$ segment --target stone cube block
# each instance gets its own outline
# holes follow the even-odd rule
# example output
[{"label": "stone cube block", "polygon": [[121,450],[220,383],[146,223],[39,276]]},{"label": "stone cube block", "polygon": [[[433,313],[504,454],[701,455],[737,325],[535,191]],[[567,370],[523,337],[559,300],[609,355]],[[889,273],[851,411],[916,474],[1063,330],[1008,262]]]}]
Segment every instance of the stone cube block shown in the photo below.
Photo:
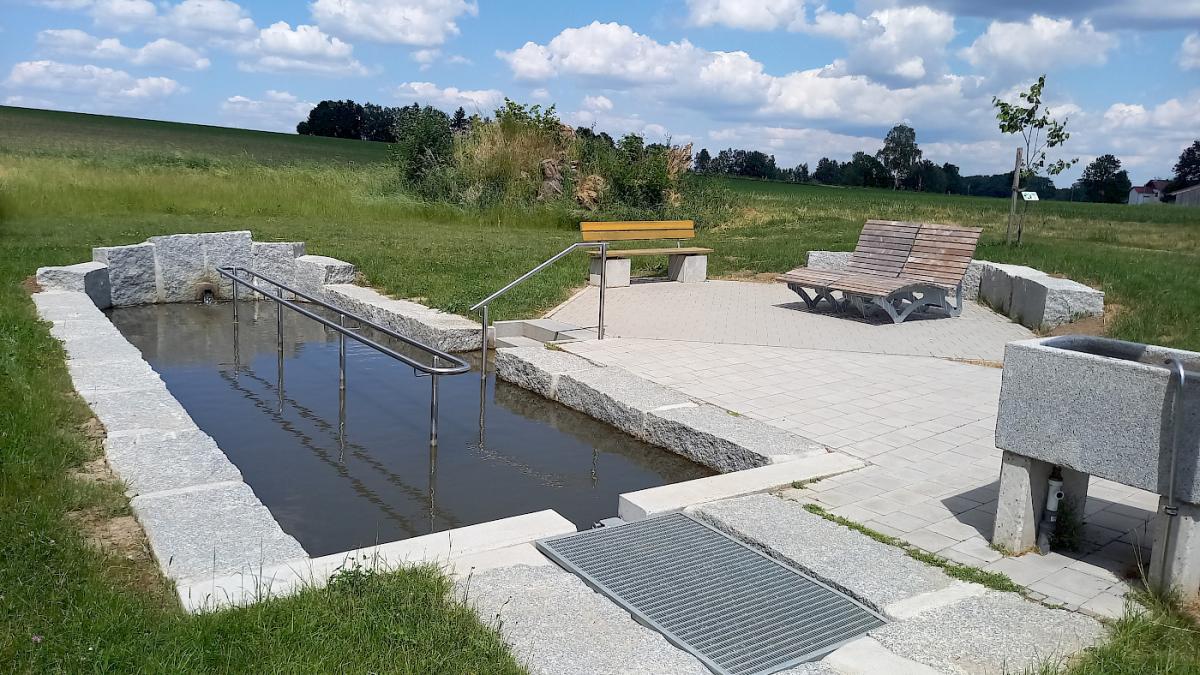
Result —
[{"label": "stone cube block", "polygon": [[1023,325],[1037,329],[1052,328],[1088,316],[1102,316],[1104,309],[1104,293],[1072,280],[1053,277],[1044,276],[1017,276],[1012,279],[1012,300],[1008,310],[1009,316]]},{"label": "stone cube block", "polygon": [[[253,271],[292,287],[296,287],[296,259],[305,254],[305,246],[303,242],[253,242],[251,246],[251,256],[249,268]],[[269,293],[274,294],[276,288],[264,282],[255,280],[250,283],[263,288]],[[285,299],[294,299],[291,293],[284,293]]]},{"label": "stone cube block", "polygon": [[807,257],[807,267],[814,270],[831,271],[847,271],[849,264],[852,253],[840,251],[809,251]]},{"label": "stone cube block", "polygon": [[148,240],[154,247],[158,268],[158,281],[161,302],[187,302],[199,299],[201,284],[211,284],[220,298],[230,298],[232,291],[232,282],[220,276],[216,270],[221,267],[248,267],[251,262],[251,235],[249,231],[167,235],[152,237]]},{"label": "stone cube block", "polygon": [[669,255],[668,260],[668,278],[673,281],[684,283],[698,283],[706,280],[707,260],[707,255]]},{"label": "stone cube block", "polygon": [[[1026,266],[996,263],[987,263],[980,271],[980,278],[977,296],[984,302],[995,310],[1001,313],[1007,313],[1012,305],[1013,285],[1013,279],[1020,277],[1042,277],[1046,276],[1043,272]],[[964,296],[968,295],[964,287]]]},{"label": "stone cube block", "polygon": [[315,255],[302,255],[295,258],[296,272],[296,280],[298,289],[320,299],[323,298],[325,284],[354,284],[356,272],[355,265],[331,257]]},{"label": "stone cube block", "polygon": [[653,410],[674,405],[690,405],[690,400],[684,395],[618,368],[607,367],[579,370],[562,374],[558,379],[554,397],[561,403],[589,415],[638,438],[645,438],[645,415]]},{"label": "stone cube block", "polygon": [[[631,267],[631,260],[627,258],[611,258],[607,258],[606,281],[608,288],[621,287],[626,287],[630,285]],[[591,257],[589,265],[589,286],[600,286],[601,268],[602,262],[600,257]]]},{"label": "stone cube block", "polygon": [[160,298],[157,282],[155,251],[154,244],[142,243],[125,246],[99,247],[93,249],[93,261],[107,265],[109,279],[112,306],[125,306],[156,303]]},{"label": "stone cube block", "polygon": [[93,261],[66,266],[39,268],[36,273],[36,280],[41,289],[80,292],[85,293],[99,309],[109,308],[112,304],[108,267],[102,263]]}]

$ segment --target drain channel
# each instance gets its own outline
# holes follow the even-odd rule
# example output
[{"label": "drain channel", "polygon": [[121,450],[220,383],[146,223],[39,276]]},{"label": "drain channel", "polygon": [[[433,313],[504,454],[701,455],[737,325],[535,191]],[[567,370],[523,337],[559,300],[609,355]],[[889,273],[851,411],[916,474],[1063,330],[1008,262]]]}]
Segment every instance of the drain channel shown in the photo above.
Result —
[{"label": "drain channel", "polygon": [[697,657],[714,672],[731,675],[749,675],[773,673],[805,661],[814,660],[885,622],[881,617],[849,597],[711,527],[682,513],[592,530],[539,541],[539,550],[632,614],[640,622],[660,632],[672,643]]}]

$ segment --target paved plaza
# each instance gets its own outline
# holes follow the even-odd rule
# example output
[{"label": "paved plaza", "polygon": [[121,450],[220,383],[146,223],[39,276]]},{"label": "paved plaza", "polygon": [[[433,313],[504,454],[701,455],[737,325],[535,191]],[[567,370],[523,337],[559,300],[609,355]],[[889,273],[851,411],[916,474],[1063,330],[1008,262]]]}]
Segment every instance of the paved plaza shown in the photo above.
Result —
[{"label": "paved plaza", "polygon": [[[784,285],[710,281],[704,284],[646,284],[608,291],[609,339],[564,344],[565,349],[601,364],[617,366],[691,396],[788,431],[869,462],[869,467],[783,492],[785,498],[820,503],[834,513],[953,560],[1005,574],[1048,603],[1104,616],[1118,616],[1139,562],[1148,563],[1146,523],[1156,507],[1158,496],[1098,478],[1091,481],[1080,550],[1075,553],[1006,557],[988,546],[996,503],[1001,453],[993,442],[1002,370],[952,359],[1002,360],[1004,342],[1031,337],[1029,331],[971,302],[960,318],[929,319],[895,326],[811,313],[791,303]],[[594,326],[594,288],[557,309],[552,318]]]},{"label": "paved plaza", "polygon": [[[855,313],[833,314],[824,303],[820,312],[809,312],[800,298],[783,284],[719,281],[691,284],[649,281],[607,290],[606,335],[613,336],[679,340],[720,344],[738,344],[997,361],[1003,359],[1003,346],[1006,342],[1034,337],[1029,330],[971,301],[966,302],[962,316],[947,322],[944,315],[915,315],[897,326],[879,312],[867,321]],[[551,318],[579,326],[592,327],[597,323],[598,287],[589,287],[552,313]]]}]

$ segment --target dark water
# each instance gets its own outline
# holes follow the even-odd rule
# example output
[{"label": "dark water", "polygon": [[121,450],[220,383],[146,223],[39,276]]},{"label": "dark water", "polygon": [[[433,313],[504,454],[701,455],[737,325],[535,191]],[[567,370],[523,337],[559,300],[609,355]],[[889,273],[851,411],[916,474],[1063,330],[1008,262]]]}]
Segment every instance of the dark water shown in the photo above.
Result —
[{"label": "dark water", "polygon": [[[618,493],[710,475],[712,471],[663,450],[641,442],[591,418],[489,376],[483,386],[484,424],[480,424],[481,383],[478,371],[440,378],[439,444],[433,453],[429,444],[430,378],[414,376],[413,369],[348,339],[344,434],[339,432],[338,334],[286,309],[282,397],[277,378],[276,318],[272,303],[241,303],[235,366],[232,305],[175,304],[116,309],[110,319],[143,354],[198,425],[215,439],[286,532],[296,537],[310,555],[321,555],[550,508],[584,528],[616,512]],[[372,338],[398,350],[388,339],[373,333]]]}]

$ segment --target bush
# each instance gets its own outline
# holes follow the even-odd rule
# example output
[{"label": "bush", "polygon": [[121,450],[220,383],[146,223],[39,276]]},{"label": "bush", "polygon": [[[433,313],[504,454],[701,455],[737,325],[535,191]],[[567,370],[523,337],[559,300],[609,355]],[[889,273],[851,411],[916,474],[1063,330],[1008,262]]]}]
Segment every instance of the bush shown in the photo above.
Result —
[{"label": "bush", "polygon": [[420,108],[415,105],[399,109],[394,127],[396,142],[392,147],[392,156],[403,182],[421,192],[425,189],[423,185],[428,175],[439,173],[450,161],[454,148],[453,135],[450,129],[450,118],[443,112],[431,106]]},{"label": "bush", "polygon": [[[646,145],[642,137],[631,133],[614,142],[610,136],[587,129],[573,130],[559,120],[554,107],[527,106],[507,99],[491,119],[472,119],[471,124],[454,126],[448,116],[433,108],[403,108],[396,125],[397,142],[392,154],[403,185],[421,199],[483,209],[500,206],[527,207],[538,203],[558,212],[600,211],[604,216],[651,219],[677,217],[710,222],[728,214],[729,194],[708,182],[696,181],[685,173],[691,161],[691,146]],[[702,203],[705,216],[695,216],[694,204]]]}]

